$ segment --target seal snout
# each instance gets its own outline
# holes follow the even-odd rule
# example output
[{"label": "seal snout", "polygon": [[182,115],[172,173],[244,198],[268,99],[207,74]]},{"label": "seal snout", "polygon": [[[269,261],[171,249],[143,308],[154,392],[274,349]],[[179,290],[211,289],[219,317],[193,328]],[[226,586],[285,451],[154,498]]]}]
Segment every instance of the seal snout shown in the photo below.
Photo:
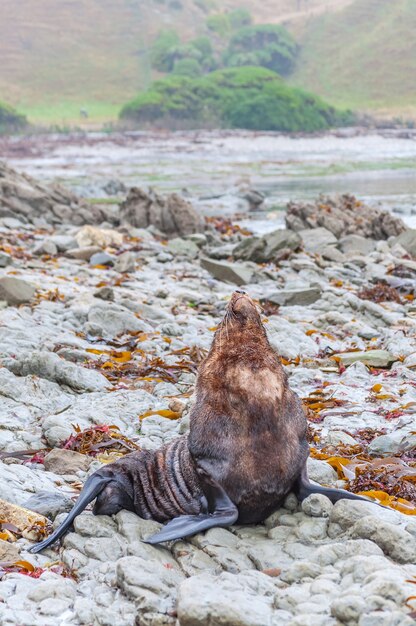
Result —
[{"label": "seal snout", "polygon": [[257,312],[256,306],[252,299],[248,295],[245,291],[241,290],[236,290],[232,295],[229,303],[229,307],[231,311],[235,314],[240,315],[244,317],[248,317],[252,315]]}]

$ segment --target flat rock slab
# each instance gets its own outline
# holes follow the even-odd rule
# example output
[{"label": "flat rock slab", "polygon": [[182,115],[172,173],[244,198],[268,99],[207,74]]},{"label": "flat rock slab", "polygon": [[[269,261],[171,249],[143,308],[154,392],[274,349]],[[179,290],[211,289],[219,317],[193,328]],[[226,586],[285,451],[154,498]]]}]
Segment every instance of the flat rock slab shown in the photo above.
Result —
[{"label": "flat rock slab", "polygon": [[333,355],[333,359],[338,361],[346,366],[356,362],[361,362],[366,365],[372,367],[386,367],[397,359],[392,354],[384,350],[372,350],[364,352],[359,351],[355,352],[342,353]]},{"label": "flat rock slab", "polygon": [[12,277],[4,277],[0,279],[0,300],[4,300],[11,306],[16,306],[30,301],[35,294],[36,288],[31,284],[24,280]]},{"label": "flat rock slab", "polygon": [[209,272],[216,279],[224,282],[234,284],[240,286],[251,283],[254,276],[254,272],[251,268],[239,263],[220,262],[205,258],[201,258],[201,266]]},{"label": "flat rock slab", "polygon": [[3,365],[15,374],[21,376],[35,375],[48,380],[53,381],[79,391],[102,391],[111,387],[111,385],[105,377],[100,373],[74,364],[66,361],[54,353],[45,351],[27,353],[26,357],[25,355],[16,359],[5,359]]},{"label": "flat rock slab", "polygon": [[322,293],[320,288],[316,287],[310,287],[312,288],[298,289],[293,289],[277,291],[271,294],[267,297],[267,301],[271,302],[271,303],[283,306],[293,306],[297,305],[302,306],[306,306],[313,303],[319,299]]},{"label": "flat rock slab", "polygon": [[79,471],[87,471],[93,459],[93,458],[87,456],[71,450],[61,449],[54,449],[45,456],[44,463],[45,469],[60,475],[69,474],[73,474]]}]

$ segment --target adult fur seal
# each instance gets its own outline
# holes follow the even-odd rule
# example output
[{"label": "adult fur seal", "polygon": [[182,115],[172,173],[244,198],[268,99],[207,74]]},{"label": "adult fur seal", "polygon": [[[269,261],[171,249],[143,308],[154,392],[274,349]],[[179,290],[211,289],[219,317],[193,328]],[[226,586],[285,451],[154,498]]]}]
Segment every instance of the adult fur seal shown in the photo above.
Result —
[{"label": "adult fur seal", "polygon": [[293,490],[301,500],[313,493],[325,494],[334,502],[343,498],[367,500],[346,491],[326,488],[308,482],[306,463],[309,451],[306,435],[307,423],[300,399],[290,388],[280,360],[269,344],[258,310],[252,300],[243,291],[236,291],[232,296],[225,315],[215,334],[210,352],[200,367],[196,384],[196,401],[190,416],[190,434],[178,438],[156,451],[134,452],[95,472],[87,481],[74,507],[62,524],[46,539],[32,548],[31,552],[38,552],[55,542],[68,530],[74,519],[96,497],[93,513],[111,515],[125,509],[136,512],[141,517],[168,523],[161,531],[146,541],[153,544],[185,537],[215,526],[226,526],[236,523],[255,523],[263,521],[272,511],[279,507],[289,492]]}]

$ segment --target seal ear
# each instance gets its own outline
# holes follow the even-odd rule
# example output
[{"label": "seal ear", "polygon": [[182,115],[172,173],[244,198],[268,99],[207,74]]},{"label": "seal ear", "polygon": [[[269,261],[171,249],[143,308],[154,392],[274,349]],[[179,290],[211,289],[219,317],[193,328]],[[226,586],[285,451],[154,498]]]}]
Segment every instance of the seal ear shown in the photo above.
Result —
[{"label": "seal ear", "polygon": [[143,541],[153,545],[168,541],[180,539],[214,527],[225,527],[231,525],[237,521],[239,513],[237,508],[220,485],[210,477],[206,476],[203,482],[203,490],[210,507],[213,509],[211,513],[202,513],[198,515],[184,515],[172,520],[158,533]]}]

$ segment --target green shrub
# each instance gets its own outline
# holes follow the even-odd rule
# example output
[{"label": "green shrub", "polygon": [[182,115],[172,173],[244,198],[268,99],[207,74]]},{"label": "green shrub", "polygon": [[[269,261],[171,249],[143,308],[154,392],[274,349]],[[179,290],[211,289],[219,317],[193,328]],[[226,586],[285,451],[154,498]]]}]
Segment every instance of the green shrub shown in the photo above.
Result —
[{"label": "green shrub", "polygon": [[178,34],[172,30],[164,30],[159,33],[152,46],[150,56],[152,66],[159,71],[164,72],[168,72],[172,71],[174,62],[171,52],[175,47],[180,45],[180,40]]},{"label": "green shrub", "polygon": [[4,133],[15,132],[22,130],[27,125],[27,121],[26,117],[20,114],[12,107],[4,103],[0,102],[0,134]]},{"label": "green shrub", "polygon": [[210,39],[206,36],[202,36],[190,41],[190,45],[200,51],[203,56],[209,56],[213,55],[213,47]]},{"label": "green shrub", "polygon": [[237,30],[252,23],[252,19],[250,14],[248,10],[244,9],[236,9],[229,13],[229,19],[232,30]]},{"label": "green shrub", "polygon": [[214,122],[220,127],[293,132],[301,131],[312,132],[335,126],[349,125],[353,122],[352,114],[338,111],[313,95],[287,85],[282,78],[272,71],[256,67],[240,67],[216,71],[194,79],[186,76],[171,76],[153,83],[149,91],[142,93],[123,108],[120,114],[120,118],[133,120],[139,124],[158,123],[171,128],[185,121],[189,127],[203,127]]},{"label": "green shrub", "polygon": [[206,23],[207,27],[221,37],[226,38],[230,34],[231,30],[231,26],[229,17],[227,14],[219,13],[208,16]]},{"label": "green shrub", "polygon": [[191,58],[185,58],[176,60],[173,69],[173,75],[186,76],[192,78],[199,77],[202,73],[202,68],[198,60]]},{"label": "green shrub", "polygon": [[258,25],[243,27],[233,35],[224,56],[224,64],[229,67],[249,65],[256,65],[270,69],[283,75],[288,75],[293,69],[298,50],[297,44],[291,35],[284,27],[277,25]]}]

